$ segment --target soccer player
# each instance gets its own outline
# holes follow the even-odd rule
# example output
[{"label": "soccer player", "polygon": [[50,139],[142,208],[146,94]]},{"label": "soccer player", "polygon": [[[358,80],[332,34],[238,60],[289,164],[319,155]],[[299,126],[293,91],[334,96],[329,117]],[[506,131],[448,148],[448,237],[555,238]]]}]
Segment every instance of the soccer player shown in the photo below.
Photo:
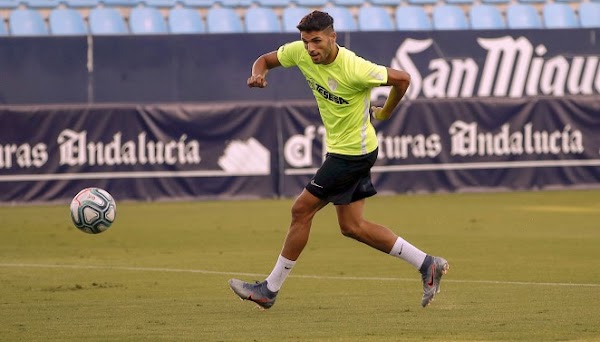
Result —
[{"label": "soccer player", "polygon": [[[374,118],[378,120],[388,120],[409,86],[410,78],[408,73],[372,63],[337,45],[333,18],[325,12],[314,11],[304,17],[297,26],[302,40],[282,45],[278,50],[261,55],[253,64],[251,74],[247,81],[248,86],[262,88],[267,86],[266,76],[269,70],[280,66],[287,67],[297,66],[304,75],[315,97],[326,132],[327,155],[324,162],[293,204],[291,223],[281,252],[271,273],[264,281],[254,284],[235,279],[228,280],[230,287],[241,299],[253,301],[266,310],[273,306],[280,288],[302,252],[308,240],[313,218],[318,211],[331,202],[335,205],[340,229],[342,234],[383,252],[407,261],[421,273],[423,287],[422,306],[427,307],[440,289],[440,280],[450,267],[444,258],[428,255],[384,226],[368,221],[363,216],[365,199],[376,194],[370,178],[370,170],[377,158],[378,142],[374,128],[370,121],[370,109]],[[370,89],[382,85],[391,85],[391,90],[383,107],[370,107]]]}]

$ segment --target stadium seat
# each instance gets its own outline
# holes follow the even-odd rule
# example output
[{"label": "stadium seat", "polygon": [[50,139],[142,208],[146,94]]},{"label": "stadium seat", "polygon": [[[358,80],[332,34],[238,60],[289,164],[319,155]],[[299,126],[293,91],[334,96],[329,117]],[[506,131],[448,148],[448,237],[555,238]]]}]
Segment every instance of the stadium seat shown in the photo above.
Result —
[{"label": "stadium seat", "polygon": [[326,12],[333,17],[334,21],[334,27],[336,31],[358,31],[357,23],[351,11],[347,7],[337,6],[327,6],[322,9],[322,11]]},{"label": "stadium seat", "polygon": [[211,7],[207,12],[206,18],[207,22],[207,31],[210,33],[238,33],[243,32],[243,29],[241,20],[234,9],[228,8]]},{"label": "stadium seat", "polygon": [[27,8],[34,9],[52,9],[58,7],[59,3],[59,0],[21,0],[20,2],[26,6]]},{"label": "stadium seat", "polygon": [[250,7],[254,1],[252,0],[213,0],[214,2],[219,4],[222,6],[232,8],[236,8],[241,7],[243,8]]},{"label": "stadium seat", "polygon": [[565,3],[545,3],[542,10],[544,26],[549,29],[568,28],[575,28],[579,27],[579,21],[578,21],[574,11],[570,5]]},{"label": "stadium seat", "polygon": [[296,0],[297,5],[303,7],[321,7],[326,5],[329,1],[330,0]]},{"label": "stadium seat", "polygon": [[67,8],[52,9],[49,15],[49,21],[50,33],[53,35],[87,35],[87,29],[83,17],[78,10]]},{"label": "stadium seat", "polygon": [[68,8],[88,8],[90,9],[98,6],[99,3],[98,0],[66,0],[65,3]]},{"label": "stadium seat", "polygon": [[283,9],[282,16],[282,20],[283,32],[298,32],[296,27],[304,16],[311,12],[311,9],[304,7],[287,7]]},{"label": "stadium seat", "polygon": [[481,0],[481,3],[484,4],[492,4],[497,5],[506,4],[510,4],[511,2],[511,0]]},{"label": "stadium seat", "polygon": [[195,9],[189,8],[182,7],[178,8],[174,8],[169,11],[168,20],[169,29],[170,33],[177,34],[189,34],[202,33],[206,32],[204,24],[200,15]]},{"label": "stadium seat", "polygon": [[432,26],[431,19],[422,7],[418,6],[398,6],[395,12],[396,26],[397,30],[402,31],[413,31],[432,30]]},{"label": "stadium seat", "polygon": [[141,5],[147,7],[168,8],[166,9],[174,8],[176,5],[178,0],[131,0],[135,2],[137,6]]},{"label": "stadium seat", "polygon": [[20,3],[20,0],[0,0],[0,9],[13,9],[18,7]]},{"label": "stadium seat", "polygon": [[198,8],[209,8],[213,6],[215,2],[212,0],[182,0],[183,3],[185,7]]},{"label": "stadium seat", "polygon": [[137,2],[134,0],[98,0],[98,3],[104,5],[102,6],[111,7],[133,7],[137,5]]},{"label": "stadium seat", "polygon": [[128,30],[123,17],[117,9],[113,8],[92,8],[89,13],[89,21],[90,33],[93,35],[114,35],[127,34]]},{"label": "stadium seat", "polygon": [[390,15],[387,10],[383,7],[375,6],[363,6],[359,8],[358,15],[358,23],[360,31],[391,31],[395,29],[394,24]]},{"label": "stadium seat", "polygon": [[456,5],[470,5],[474,4],[474,0],[445,0],[444,2],[445,4]]},{"label": "stadium seat", "polygon": [[165,34],[169,32],[164,18],[159,9],[152,7],[136,7],[131,10],[129,18],[130,31],[134,34]]},{"label": "stadium seat", "polygon": [[468,29],[469,25],[466,17],[461,7],[454,5],[438,5],[433,8],[432,17],[433,25],[436,30],[461,30]]},{"label": "stadium seat", "polygon": [[9,15],[9,26],[11,35],[16,36],[44,36],[49,34],[44,20],[39,11],[32,9],[14,9]]},{"label": "stadium seat", "polygon": [[246,10],[245,15],[245,28],[246,32],[253,33],[274,33],[281,32],[281,23],[280,23],[277,15],[273,9],[266,7],[251,7]]},{"label": "stadium seat", "polygon": [[546,3],[546,0],[517,0],[518,3],[529,4],[542,4]]},{"label": "stadium seat", "polygon": [[438,4],[438,0],[407,0],[407,3],[410,5],[415,5],[419,6],[428,5],[436,5]]},{"label": "stadium seat", "polygon": [[8,33],[7,29],[5,25],[5,21],[3,16],[0,13],[0,36],[4,36],[8,35]]},{"label": "stadium seat", "polygon": [[264,7],[276,7],[285,8],[289,5],[289,1],[287,0],[256,0],[256,2],[259,6]]},{"label": "stadium seat", "polygon": [[344,6],[348,7],[359,6],[363,5],[365,2],[364,0],[333,0],[331,1],[334,5],[339,6]]},{"label": "stadium seat", "polygon": [[373,5],[380,6],[385,6],[394,7],[394,8],[399,5],[400,5],[401,1],[402,0],[372,0],[369,2]]},{"label": "stadium seat", "polygon": [[581,27],[588,28],[596,28],[600,27],[600,2],[592,3],[594,2],[584,2],[579,5],[579,15]]},{"label": "stadium seat", "polygon": [[510,29],[539,29],[543,28],[542,23],[540,16],[534,6],[527,4],[512,4],[507,7],[506,14],[507,27]]},{"label": "stadium seat", "polygon": [[471,6],[469,10],[470,25],[472,29],[478,30],[493,29],[505,29],[506,25],[503,18],[501,13],[497,6],[489,4],[480,4]]}]

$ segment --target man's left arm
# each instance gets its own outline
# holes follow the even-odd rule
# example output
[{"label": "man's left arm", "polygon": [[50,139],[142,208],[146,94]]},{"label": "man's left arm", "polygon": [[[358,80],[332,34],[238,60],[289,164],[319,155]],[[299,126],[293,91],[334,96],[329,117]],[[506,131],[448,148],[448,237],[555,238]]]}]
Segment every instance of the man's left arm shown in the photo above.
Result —
[{"label": "man's left arm", "polygon": [[406,92],[410,83],[410,76],[407,72],[387,67],[388,80],[384,85],[392,86],[390,92],[383,107],[379,107],[373,106],[372,109],[373,117],[378,120],[386,120],[390,118],[394,110]]}]

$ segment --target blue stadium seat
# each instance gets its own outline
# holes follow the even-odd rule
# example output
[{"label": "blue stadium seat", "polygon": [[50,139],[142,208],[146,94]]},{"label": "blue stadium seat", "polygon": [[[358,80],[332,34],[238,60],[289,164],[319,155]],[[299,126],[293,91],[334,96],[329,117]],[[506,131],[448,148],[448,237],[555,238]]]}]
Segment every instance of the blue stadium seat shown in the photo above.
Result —
[{"label": "blue stadium seat", "polygon": [[169,11],[168,21],[169,27],[170,32],[174,34],[189,34],[202,33],[206,32],[204,24],[200,15],[198,11],[194,9],[190,8],[181,7],[179,8],[174,8]]},{"label": "blue stadium seat", "polygon": [[164,17],[158,9],[153,7],[136,7],[131,10],[129,18],[130,31],[134,34],[165,34],[169,32]]},{"label": "blue stadium seat", "polygon": [[468,29],[469,25],[466,17],[461,7],[454,5],[438,5],[433,8],[432,17],[433,25],[436,30],[461,30]]},{"label": "blue stadium seat", "polygon": [[546,3],[546,0],[517,0],[518,3],[529,4],[542,4]]},{"label": "blue stadium seat", "polygon": [[492,4],[496,5],[505,4],[510,4],[511,2],[511,0],[481,0],[481,3],[484,4]]},{"label": "blue stadium seat", "polygon": [[8,31],[6,27],[4,18],[1,14],[0,16],[0,36],[4,36],[8,35]]},{"label": "blue stadium seat", "polygon": [[402,31],[415,31],[432,30],[433,28],[430,18],[423,8],[419,6],[400,6],[396,8],[395,14],[396,24],[397,30]]},{"label": "blue stadium seat", "polygon": [[290,1],[286,0],[256,0],[256,2],[259,6],[264,7],[276,7],[285,8],[289,5]]},{"label": "blue stadium seat", "polygon": [[403,0],[371,0],[370,3],[377,6],[385,6],[394,7],[399,6],[402,1]]},{"label": "blue stadium seat", "polygon": [[358,31],[357,23],[349,8],[340,6],[327,6],[322,9],[322,11],[326,12],[333,17],[334,21],[334,29],[337,31]]},{"label": "blue stadium seat", "polygon": [[166,9],[174,8],[179,0],[131,0],[134,1],[138,6],[141,5],[147,7],[168,8]]},{"label": "blue stadium seat", "polygon": [[59,0],[21,0],[21,4],[22,3],[28,8],[45,9],[52,9],[58,7],[59,4]]},{"label": "blue stadium seat", "polygon": [[32,9],[14,9],[9,15],[9,26],[11,35],[16,36],[44,36],[49,34],[44,20],[39,11]]},{"label": "blue stadium seat", "polygon": [[569,4],[563,3],[545,3],[542,10],[544,26],[549,29],[568,28],[575,28],[579,27],[579,22],[576,16],[574,11]]},{"label": "blue stadium seat", "polygon": [[213,6],[215,1],[211,0],[182,0],[185,7],[200,8],[209,8]]},{"label": "blue stadium seat", "polygon": [[94,8],[90,10],[88,19],[91,35],[114,35],[127,34],[128,30],[123,17],[117,9],[113,8]]},{"label": "blue stadium seat", "polygon": [[134,0],[98,0],[98,3],[104,5],[102,6],[111,7],[133,7],[137,5],[137,2]]},{"label": "blue stadium seat", "polygon": [[273,33],[281,32],[281,23],[280,23],[277,15],[274,10],[268,7],[251,7],[246,10],[245,15],[245,28],[246,32],[253,33],[266,33],[270,32]]},{"label": "blue stadium seat", "polygon": [[98,0],[66,0],[65,2],[67,7],[70,8],[90,8],[90,9],[98,6]]},{"label": "blue stadium seat", "polygon": [[330,1],[335,5],[338,6],[345,6],[349,7],[356,6],[360,6],[364,4],[366,2],[363,0],[334,0]]},{"label": "blue stadium seat", "polygon": [[494,5],[488,4],[480,4],[478,5],[472,5],[469,10],[470,25],[472,29],[480,30],[489,29],[505,29],[506,27],[503,17],[498,7]]},{"label": "blue stadium seat", "polygon": [[221,6],[233,8],[242,7],[250,7],[254,1],[252,0],[212,0],[216,3],[220,4]]},{"label": "blue stadium seat", "polygon": [[326,5],[329,1],[330,0],[295,0],[298,6],[305,7],[321,7]]},{"label": "blue stadium seat", "polygon": [[470,5],[474,4],[474,0],[444,0],[445,4],[458,5]]},{"label": "blue stadium seat", "polygon": [[540,16],[534,6],[527,4],[512,4],[507,7],[506,14],[507,27],[510,29],[539,29],[543,28],[542,23]]},{"label": "blue stadium seat", "polygon": [[428,5],[436,5],[438,4],[438,0],[407,0],[407,3],[410,5],[415,5],[419,6]]},{"label": "blue stadium seat", "polygon": [[579,15],[581,27],[588,28],[596,28],[600,27],[600,2],[584,2],[579,5]]},{"label": "blue stadium seat", "polygon": [[390,15],[387,10],[383,7],[375,6],[363,6],[359,8],[358,15],[358,23],[360,31],[391,31],[395,29],[394,24]]},{"label": "blue stadium seat", "polygon": [[50,33],[53,35],[87,35],[87,28],[82,16],[78,10],[67,8],[52,9],[49,15],[49,21]]},{"label": "blue stadium seat", "polygon": [[296,27],[304,16],[311,12],[311,9],[304,7],[285,7],[282,12],[282,20],[283,32],[298,32]]},{"label": "blue stadium seat", "polygon": [[238,33],[243,32],[243,29],[241,20],[234,9],[230,8],[225,8],[213,7],[208,10],[206,15],[207,25],[207,31],[210,33]]},{"label": "blue stadium seat", "polygon": [[13,9],[18,7],[20,3],[20,0],[0,0],[0,9]]}]

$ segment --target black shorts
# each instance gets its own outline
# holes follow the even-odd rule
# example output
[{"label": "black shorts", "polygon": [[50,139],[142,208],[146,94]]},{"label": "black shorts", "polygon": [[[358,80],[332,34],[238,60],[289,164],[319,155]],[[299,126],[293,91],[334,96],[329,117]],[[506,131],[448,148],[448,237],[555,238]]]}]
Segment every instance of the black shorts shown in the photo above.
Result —
[{"label": "black shorts", "polygon": [[370,170],[377,160],[378,149],[366,155],[358,156],[350,156],[328,153],[324,162],[318,170],[312,180],[306,185],[305,189],[318,198],[336,205],[352,203],[361,199],[375,195],[377,193],[371,181]]}]

